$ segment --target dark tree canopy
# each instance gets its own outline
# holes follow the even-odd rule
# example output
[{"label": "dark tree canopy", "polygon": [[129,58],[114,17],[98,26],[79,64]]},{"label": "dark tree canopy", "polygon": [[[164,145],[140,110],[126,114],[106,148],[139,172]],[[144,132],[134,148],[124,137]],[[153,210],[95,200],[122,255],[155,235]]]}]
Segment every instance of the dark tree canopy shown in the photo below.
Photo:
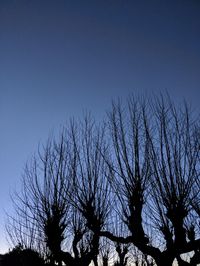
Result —
[{"label": "dark tree canopy", "polygon": [[35,251],[30,249],[22,249],[24,248],[20,245],[18,245],[10,251],[1,257],[1,265],[4,266],[14,266],[12,265],[19,266],[44,266],[45,264],[44,260],[41,257],[38,252]]}]

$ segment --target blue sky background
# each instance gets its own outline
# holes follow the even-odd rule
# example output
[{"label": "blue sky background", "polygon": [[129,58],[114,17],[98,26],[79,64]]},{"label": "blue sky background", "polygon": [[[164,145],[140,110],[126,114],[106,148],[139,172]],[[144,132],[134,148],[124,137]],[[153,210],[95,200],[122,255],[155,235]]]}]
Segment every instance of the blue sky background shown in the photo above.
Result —
[{"label": "blue sky background", "polygon": [[14,188],[19,186],[25,163],[37,149],[39,142],[45,142],[49,134],[53,129],[57,129],[70,117],[80,117],[84,109],[90,110],[99,120],[109,107],[112,98],[120,97],[125,98],[132,92],[156,93],[160,90],[167,89],[176,102],[184,96],[199,110],[200,87],[200,1],[192,0],[90,0],[0,0],[0,252],[6,251],[7,247],[4,232],[5,211],[11,211],[11,203],[8,195]]}]

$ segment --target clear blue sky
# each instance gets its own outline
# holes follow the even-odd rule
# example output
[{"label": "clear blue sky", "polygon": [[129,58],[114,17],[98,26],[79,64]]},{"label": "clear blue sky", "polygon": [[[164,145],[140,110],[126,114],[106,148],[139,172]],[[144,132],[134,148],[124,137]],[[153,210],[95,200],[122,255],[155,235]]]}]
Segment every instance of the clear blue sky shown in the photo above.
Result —
[{"label": "clear blue sky", "polygon": [[25,162],[37,148],[39,142],[45,142],[51,130],[58,128],[71,116],[80,117],[84,108],[88,109],[99,119],[108,108],[112,98],[120,97],[125,98],[131,93],[137,91],[158,91],[166,88],[175,100],[183,96],[199,108],[200,86],[200,0],[145,0],[45,0],[0,0],[0,252],[4,252],[7,248],[4,235],[4,210],[9,211],[11,207],[9,193],[19,184]]}]

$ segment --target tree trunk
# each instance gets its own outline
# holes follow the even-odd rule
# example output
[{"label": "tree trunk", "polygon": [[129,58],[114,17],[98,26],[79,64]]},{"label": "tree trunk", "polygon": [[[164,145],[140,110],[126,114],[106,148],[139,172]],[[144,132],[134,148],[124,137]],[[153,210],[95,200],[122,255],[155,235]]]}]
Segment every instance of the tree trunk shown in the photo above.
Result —
[{"label": "tree trunk", "polygon": [[163,255],[165,256],[162,255],[157,258],[155,258],[156,265],[159,266],[172,266],[172,264],[174,260],[174,255],[173,257],[168,254]]}]

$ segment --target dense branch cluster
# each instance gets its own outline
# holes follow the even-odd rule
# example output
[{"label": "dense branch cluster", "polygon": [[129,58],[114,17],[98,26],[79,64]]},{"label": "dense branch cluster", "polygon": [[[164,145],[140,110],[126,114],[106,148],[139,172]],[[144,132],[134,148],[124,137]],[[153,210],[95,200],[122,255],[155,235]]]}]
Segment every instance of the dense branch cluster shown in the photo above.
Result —
[{"label": "dense branch cluster", "polygon": [[50,265],[86,265],[92,264],[105,266],[112,265],[118,266],[135,265],[155,265],[170,266],[176,260],[179,265],[197,265],[200,261],[200,237],[199,226],[200,204],[200,184],[199,171],[200,161],[199,122],[186,104],[177,107],[167,94],[153,99],[147,99],[131,97],[125,105],[120,101],[112,103],[112,108],[103,124],[98,125],[89,114],[80,122],[71,121],[62,131],[59,137],[49,141],[27,165],[24,173],[21,193],[13,196],[16,214],[10,216],[7,228],[10,238],[14,244],[20,243],[25,247],[39,251]]}]

